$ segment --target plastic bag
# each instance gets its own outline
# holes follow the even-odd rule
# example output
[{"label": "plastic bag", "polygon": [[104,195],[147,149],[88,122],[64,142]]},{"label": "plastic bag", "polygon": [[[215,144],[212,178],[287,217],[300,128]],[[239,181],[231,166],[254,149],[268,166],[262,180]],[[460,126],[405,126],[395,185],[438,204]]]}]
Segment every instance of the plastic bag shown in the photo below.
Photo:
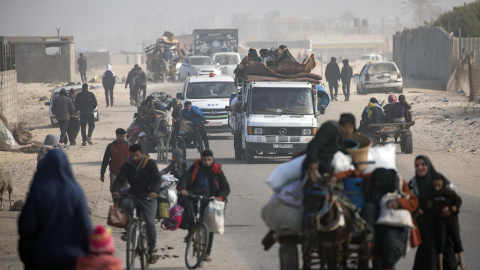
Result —
[{"label": "plastic bag", "polygon": [[207,207],[205,208],[203,220],[209,229],[209,233],[222,234],[224,233],[224,213],[225,203],[221,201],[213,200],[215,201],[210,201]]},{"label": "plastic bag", "polygon": [[363,172],[368,173],[372,172],[378,168],[392,169],[397,171],[396,162],[396,145],[392,143],[383,146],[373,147],[369,149],[368,157],[368,161],[374,161],[374,164],[369,164]]},{"label": "plastic bag", "polygon": [[282,188],[299,179],[300,179],[302,171],[302,164],[306,157],[306,153],[305,155],[300,156],[278,166],[274,169],[267,180],[267,184],[276,192],[280,192]]},{"label": "plastic bag", "polygon": [[271,198],[269,202],[262,208],[261,216],[267,226],[272,230],[276,231],[281,230],[285,230],[295,234],[295,233],[300,234],[302,233],[303,208],[299,208],[288,205],[284,203],[274,194]]},{"label": "plastic bag", "polygon": [[392,209],[387,207],[387,204],[389,201],[396,200],[402,196],[397,190],[396,192],[388,193],[383,196],[380,202],[380,215],[378,219],[374,224],[383,225],[397,227],[408,227],[412,228],[414,227],[411,214],[408,210],[402,209]]},{"label": "plastic bag", "polygon": [[291,205],[297,207],[301,207],[303,203],[302,181],[298,180],[284,187],[278,195],[278,198],[283,202],[289,205]]},{"label": "plastic bag", "polygon": [[161,228],[165,230],[170,230],[174,231],[178,229],[182,220],[184,210],[180,205],[176,204],[169,209],[169,215],[170,217],[166,219],[163,219],[161,223]]},{"label": "plastic bag", "polygon": [[352,159],[350,156],[346,155],[340,151],[337,151],[334,155],[331,164],[334,169],[335,174],[336,173],[355,169],[352,163]]}]

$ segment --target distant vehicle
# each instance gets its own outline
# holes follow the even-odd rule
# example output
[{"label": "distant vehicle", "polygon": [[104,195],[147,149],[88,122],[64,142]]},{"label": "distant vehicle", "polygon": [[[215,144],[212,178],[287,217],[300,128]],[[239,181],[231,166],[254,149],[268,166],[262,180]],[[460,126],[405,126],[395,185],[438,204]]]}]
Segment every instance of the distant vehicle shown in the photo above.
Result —
[{"label": "distant vehicle", "polygon": [[[49,113],[52,127],[58,125],[58,122],[56,118],[53,114],[51,110],[52,108],[53,100],[57,98],[59,95],[61,89],[64,88],[67,90],[67,94],[69,89],[74,88],[75,90],[75,94],[76,96],[80,93],[82,92],[82,85],[80,84],[78,85],[73,85],[57,88],[53,90],[52,95],[50,99],[50,102],[46,102],[45,105],[49,106]],[[98,105],[94,110],[94,115],[95,121],[99,121]]]},{"label": "distant vehicle", "polygon": [[401,74],[398,68],[394,62],[384,62],[374,63],[368,62],[362,69],[359,75],[357,82],[357,94],[365,94],[368,92],[372,92],[376,91],[383,92],[392,92],[403,93],[403,79]]},{"label": "distant vehicle", "polygon": [[238,52],[238,29],[194,29],[192,34],[193,36],[193,55],[201,55],[210,56],[215,53],[220,52]]},{"label": "distant vehicle", "polygon": [[362,54],[358,59],[358,60],[363,61],[379,62],[383,62],[383,58],[382,55],[378,54]]},{"label": "distant vehicle", "polygon": [[189,56],[183,61],[182,65],[179,70],[178,77],[181,82],[185,81],[186,78],[190,76],[200,76],[204,75],[209,76],[212,72],[215,76],[221,74],[221,71],[219,65],[216,65],[212,58],[208,56]]},{"label": "distant vehicle", "polygon": [[241,59],[239,53],[226,52],[222,52],[220,53],[214,53],[212,56],[214,62],[218,64],[223,75],[228,75],[233,76],[234,74],[233,72],[237,66],[241,61]]},{"label": "distant vehicle", "polygon": [[231,76],[222,76],[209,76],[189,77],[186,79],[181,93],[177,93],[177,99],[192,102],[192,106],[196,106],[201,109],[206,119],[209,123],[205,126],[221,126],[228,127],[228,114],[224,107],[229,105],[229,100],[232,94],[236,94],[238,90],[234,83],[234,78]]}]

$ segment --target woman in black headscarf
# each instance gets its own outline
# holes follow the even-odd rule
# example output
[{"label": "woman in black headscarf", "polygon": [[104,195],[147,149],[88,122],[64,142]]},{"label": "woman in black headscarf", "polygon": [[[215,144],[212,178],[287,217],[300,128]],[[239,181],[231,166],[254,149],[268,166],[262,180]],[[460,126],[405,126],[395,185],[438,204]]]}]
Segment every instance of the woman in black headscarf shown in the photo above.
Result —
[{"label": "woman in black headscarf", "polygon": [[89,240],[91,229],[91,223],[84,193],[75,180],[66,155],[62,150],[54,149],[49,151],[39,166],[32,182],[27,200],[18,221],[18,229],[20,237],[19,244],[19,255],[26,269],[75,269],[76,258],[89,254]]},{"label": "woman in black headscarf", "polygon": [[[435,233],[433,229],[436,225],[434,221],[434,217],[431,211],[418,209],[416,213],[418,225],[420,232],[422,243],[418,248],[415,257],[414,270],[434,270],[438,269],[437,264],[437,257]],[[415,162],[415,177],[410,180],[409,186],[413,193],[422,201],[423,196],[428,196],[432,185],[433,177],[436,173],[436,171],[428,156],[421,155],[416,157]],[[444,269],[455,269],[456,261],[451,243],[447,243],[447,249],[444,255]],[[453,189],[452,185],[450,183],[446,183],[447,187]]]}]

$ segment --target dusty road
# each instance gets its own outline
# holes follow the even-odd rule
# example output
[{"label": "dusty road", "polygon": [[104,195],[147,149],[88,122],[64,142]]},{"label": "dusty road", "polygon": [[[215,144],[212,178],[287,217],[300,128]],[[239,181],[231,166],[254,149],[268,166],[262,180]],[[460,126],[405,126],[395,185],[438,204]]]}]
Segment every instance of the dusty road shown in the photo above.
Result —
[{"label": "dusty road", "polygon": [[[203,265],[207,269],[278,269],[278,244],[268,252],[264,252],[260,242],[267,230],[260,217],[261,208],[268,200],[272,192],[264,182],[273,169],[287,159],[258,159],[255,164],[247,165],[234,159],[233,141],[229,132],[210,134],[210,144],[217,161],[222,164],[232,190],[226,214],[226,231],[224,235],[216,235],[212,254],[213,262]],[[127,92],[119,85],[115,90],[115,106],[111,108],[104,108],[103,89],[93,91],[99,100],[100,118],[93,135],[93,145],[84,147],[76,146],[67,150],[77,180],[85,191],[89,205],[93,211],[92,224],[106,224],[106,217],[110,201],[107,182],[103,183],[99,180],[100,165],[106,145],[114,139],[114,130],[119,127],[128,128],[135,108],[128,105]],[[480,164],[478,157],[462,153],[440,151],[426,145],[422,140],[414,141],[414,154],[408,155],[397,153],[397,166],[406,179],[410,179],[414,174],[413,162],[416,155],[423,154],[430,156],[437,169],[445,174],[456,184],[460,194],[464,200],[460,217],[467,267],[471,269],[480,264],[480,257],[476,256],[476,251],[480,250],[480,241],[476,230],[480,221],[480,211],[477,207],[480,203],[478,183],[480,179],[476,169]],[[0,212],[0,269],[23,269],[18,257],[16,223],[18,212],[5,212]],[[157,229],[157,248],[165,248],[164,255],[169,255],[150,268],[152,269],[186,269],[183,260],[185,246],[182,242],[186,233],[181,230],[170,232]],[[21,199],[33,174],[35,155],[21,155],[3,152],[0,165],[15,169],[15,181],[14,200]],[[331,103],[326,114],[321,116],[320,122],[338,119],[341,112],[352,112],[358,117],[370,97],[352,95],[349,103],[342,102]],[[58,133],[58,129],[51,129],[48,119],[42,118],[30,125],[37,140],[42,140],[47,133]],[[182,84],[150,84],[147,92],[162,91],[173,94],[180,90]],[[120,241],[120,230],[114,228],[114,234],[118,256],[124,259],[125,242]],[[406,259],[401,260],[397,269],[411,269],[415,250],[411,250]],[[198,155],[195,150],[187,150],[188,161],[194,160]],[[428,139],[420,128],[414,128],[414,136]],[[160,169],[168,164],[158,164]],[[429,95],[444,95],[433,92]],[[174,248],[167,251],[166,246]],[[407,88],[407,100],[410,95]]]}]

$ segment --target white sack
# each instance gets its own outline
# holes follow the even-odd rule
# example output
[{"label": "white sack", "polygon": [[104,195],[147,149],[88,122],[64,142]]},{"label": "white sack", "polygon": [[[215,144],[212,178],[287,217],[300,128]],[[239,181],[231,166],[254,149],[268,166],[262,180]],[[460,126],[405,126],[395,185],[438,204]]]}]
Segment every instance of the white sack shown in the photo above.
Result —
[{"label": "white sack", "polygon": [[302,171],[302,164],[306,157],[306,154],[302,155],[278,166],[274,169],[270,175],[267,180],[267,184],[276,192],[280,192],[282,188],[291,183],[300,179]]},{"label": "white sack", "polygon": [[368,161],[374,161],[374,164],[370,164],[365,168],[364,173],[369,173],[373,171],[378,168],[392,169],[397,171],[396,162],[396,145],[392,143],[382,146],[370,147],[368,155]]},{"label": "white sack", "polygon": [[208,206],[205,208],[203,220],[209,229],[209,232],[217,234],[223,234],[224,232],[224,211],[225,203],[221,201],[213,200],[215,201],[210,201]]},{"label": "white sack", "polygon": [[287,205],[283,203],[278,199],[276,195],[273,195],[270,200],[262,209],[261,216],[265,223],[270,229],[275,231],[282,230],[286,230],[300,234],[302,233],[302,229],[303,209]]}]

